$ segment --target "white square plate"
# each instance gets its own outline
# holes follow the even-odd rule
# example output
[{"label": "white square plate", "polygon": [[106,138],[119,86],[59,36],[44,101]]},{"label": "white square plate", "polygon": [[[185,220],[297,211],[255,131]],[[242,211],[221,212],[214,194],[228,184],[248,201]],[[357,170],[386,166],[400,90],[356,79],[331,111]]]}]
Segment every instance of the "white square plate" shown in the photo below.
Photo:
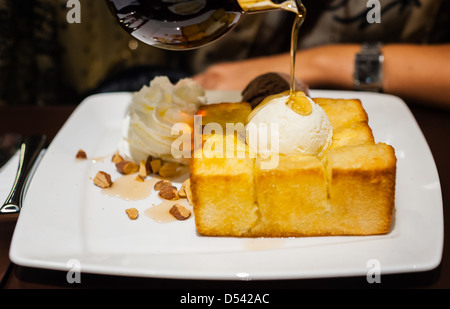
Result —
[{"label": "white square plate", "polygon": [[[311,91],[311,97],[360,98],[367,112],[376,141],[393,145],[398,159],[395,215],[391,232],[381,236],[351,237],[317,237],[274,239],[216,238],[198,236],[193,219],[161,224],[142,214],[146,209],[160,202],[155,192],[142,201],[129,201],[101,194],[91,180],[100,169],[113,170],[110,160],[95,162],[91,160],[76,162],[75,155],[79,149],[84,149],[90,157],[109,157],[116,150],[121,133],[121,123],[131,97],[129,93],[100,94],[88,98],[82,102],[51,143],[30,184],[11,244],[10,257],[14,263],[26,266],[69,271],[75,259],[83,272],[104,274],[167,278],[245,280],[310,278],[365,275],[377,264],[382,274],[424,271],[437,267],[441,260],[443,245],[443,213],[440,183],[434,160],[424,137],[406,104],[398,98],[390,95],[359,92]],[[208,92],[209,102],[238,101],[241,96],[236,92]],[[131,221],[125,214],[124,210],[131,207],[139,209],[141,214],[137,220]]]}]

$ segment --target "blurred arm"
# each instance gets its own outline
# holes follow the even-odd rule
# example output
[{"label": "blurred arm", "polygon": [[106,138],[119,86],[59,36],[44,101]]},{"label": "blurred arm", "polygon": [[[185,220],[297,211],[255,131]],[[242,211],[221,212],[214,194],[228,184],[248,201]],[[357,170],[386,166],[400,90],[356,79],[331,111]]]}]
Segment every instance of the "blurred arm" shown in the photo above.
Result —
[{"label": "blurred arm", "polygon": [[[450,107],[450,54],[450,44],[442,45],[396,45],[384,45],[383,52],[385,59],[383,67],[384,71],[384,92],[399,96],[403,98],[432,105]],[[330,45],[297,52],[296,76],[312,88],[347,89],[353,89],[354,56],[360,51],[360,44],[347,44],[343,45]],[[289,73],[290,67],[290,59],[289,54],[277,55],[240,61],[223,63],[212,66],[204,72],[194,77],[205,89],[228,90],[242,90],[252,79],[261,74],[269,72],[282,72]]]}]

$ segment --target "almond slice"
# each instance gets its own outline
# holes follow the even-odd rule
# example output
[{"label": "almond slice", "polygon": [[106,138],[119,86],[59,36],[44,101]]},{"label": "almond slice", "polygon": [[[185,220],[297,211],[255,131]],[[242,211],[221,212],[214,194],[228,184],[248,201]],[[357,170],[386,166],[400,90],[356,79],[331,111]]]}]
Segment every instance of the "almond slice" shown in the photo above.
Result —
[{"label": "almond slice", "polygon": [[183,182],[178,193],[181,198],[187,198],[188,196],[188,192],[186,191],[190,190],[190,180],[189,178]]},{"label": "almond slice", "polygon": [[140,162],[139,169],[139,176],[141,176],[144,180],[148,174],[147,173],[146,162],[145,160],[141,160]]},{"label": "almond slice", "polygon": [[145,180],[141,175],[137,175],[135,179],[136,181],[140,182],[144,182]]},{"label": "almond slice", "polygon": [[161,160],[157,159],[156,160],[152,160],[150,163],[150,166],[153,173],[158,173],[160,169],[162,163]]},{"label": "almond slice", "polygon": [[101,188],[107,188],[111,187],[112,183],[111,176],[107,173],[103,171],[99,171],[93,180],[94,184]]},{"label": "almond slice", "polygon": [[191,216],[191,212],[186,208],[183,206],[179,204],[175,204],[169,211],[169,212],[172,216],[178,220],[182,221],[187,219]]},{"label": "almond slice", "polygon": [[147,172],[147,175],[149,175],[153,173],[153,172],[152,168],[151,163],[153,160],[152,156],[149,155],[146,160],[145,164]]},{"label": "almond slice", "polygon": [[182,186],[178,192],[178,196],[181,198],[187,198],[187,195],[184,187]]},{"label": "almond slice", "polygon": [[190,205],[193,205],[192,200],[192,192],[190,186],[190,178],[189,178],[183,182],[182,187],[186,195],[186,198]]},{"label": "almond slice", "polygon": [[87,155],[85,151],[80,149],[77,153],[76,156],[77,159],[87,159]]},{"label": "almond slice", "polygon": [[170,178],[176,176],[178,173],[178,169],[179,165],[175,163],[169,162],[168,162],[161,166],[161,167],[158,172],[161,177],[166,178]]},{"label": "almond slice", "polygon": [[131,220],[134,220],[138,218],[139,214],[138,210],[135,208],[128,208],[130,209],[126,209],[125,211],[128,216]]},{"label": "almond slice", "polygon": [[159,191],[164,186],[172,186],[172,185],[171,181],[167,180],[161,180],[157,182],[154,186],[154,190]]},{"label": "almond slice", "polygon": [[177,188],[173,186],[168,185],[164,185],[160,190],[159,192],[159,196],[164,199],[169,200],[177,200],[179,199],[178,192]]},{"label": "almond slice", "polygon": [[139,167],[135,162],[123,160],[115,164],[116,166],[117,171],[122,174],[127,175],[131,174],[136,173],[139,171]]},{"label": "almond slice", "polygon": [[125,160],[124,159],[117,151],[112,157],[111,160],[114,164],[118,163]]}]

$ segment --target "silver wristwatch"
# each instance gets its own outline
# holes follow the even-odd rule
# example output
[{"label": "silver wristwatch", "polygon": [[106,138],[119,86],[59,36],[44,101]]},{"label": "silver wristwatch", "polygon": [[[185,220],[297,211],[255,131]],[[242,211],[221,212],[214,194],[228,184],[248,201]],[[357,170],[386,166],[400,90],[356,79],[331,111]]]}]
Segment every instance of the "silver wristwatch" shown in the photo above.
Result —
[{"label": "silver wristwatch", "polygon": [[355,90],[382,92],[383,86],[383,67],[384,57],[381,50],[381,43],[363,43],[360,53],[356,54],[355,60],[354,81],[354,86]]}]

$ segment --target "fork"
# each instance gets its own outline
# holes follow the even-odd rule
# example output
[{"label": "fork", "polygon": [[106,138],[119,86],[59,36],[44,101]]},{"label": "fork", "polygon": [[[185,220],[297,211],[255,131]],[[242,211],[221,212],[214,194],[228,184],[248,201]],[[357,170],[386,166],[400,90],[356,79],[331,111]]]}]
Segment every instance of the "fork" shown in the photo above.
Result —
[{"label": "fork", "polygon": [[40,152],[44,147],[46,140],[46,135],[32,135],[24,140],[20,148],[19,164],[15,180],[9,195],[0,210],[0,214],[4,214],[17,213],[21,211],[24,191],[25,186],[31,170]]}]

